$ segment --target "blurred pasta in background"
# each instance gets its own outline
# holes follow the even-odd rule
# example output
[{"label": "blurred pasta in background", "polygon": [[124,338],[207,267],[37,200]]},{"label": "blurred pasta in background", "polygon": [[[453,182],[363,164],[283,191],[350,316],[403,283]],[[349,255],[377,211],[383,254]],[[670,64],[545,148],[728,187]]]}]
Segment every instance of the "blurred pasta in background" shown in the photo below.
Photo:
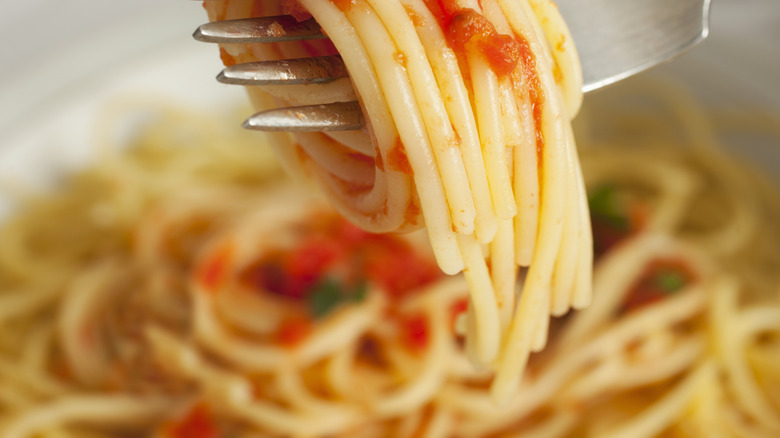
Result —
[{"label": "blurred pasta in background", "polygon": [[[495,405],[490,395],[491,372],[471,366],[454,326],[468,299],[468,285],[461,276],[442,276],[423,235],[371,235],[344,221],[321,200],[290,186],[256,134],[237,131],[233,120],[159,105],[143,106],[145,122],[125,150],[101,143],[94,165],[73,176],[62,190],[24,200],[0,232],[0,430],[3,437],[159,436],[163,437],[302,436],[485,436],[580,437],[704,436],[771,437],[780,432],[780,323],[778,222],[780,207],[776,184],[719,148],[723,131],[763,132],[777,144],[776,116],[712,118],[673,84],[640,81],[589,97],[576,126],[588,192],[595,242],[594,302],[589,308],[552,320],[550,346],[532,357],[515,396],[505,405]],[[118,109],[118,119],[100,124],[109,131],[136,111]]]}]

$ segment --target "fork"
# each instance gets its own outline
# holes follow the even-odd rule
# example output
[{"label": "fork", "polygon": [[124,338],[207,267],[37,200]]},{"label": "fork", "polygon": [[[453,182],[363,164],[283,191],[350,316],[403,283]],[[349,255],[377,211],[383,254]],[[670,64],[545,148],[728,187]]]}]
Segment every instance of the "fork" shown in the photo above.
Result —
[{"label": "fork", "polygon": [[[705,39],[708,34],[710,0],[556,0],[558,7],[570,30],[579,54],[583,72],[583,92],[589,92],[627,78],[680,55]],[[216,78],[222,83],[249,86],[308,84],[315,86],[349,76],[340,56],[317,57],[268,61],[239,64],[224,69]],[[257,113],[244,122],[244,128],[265,131],[299,132],[355,130],[363,127],[363,117],[358,101],[271,109]],[[299,22],[289,15],[210,22],[198,27],[193,36],[198,41],[217,43],[268,43],[327,38],[313,19]]]}]

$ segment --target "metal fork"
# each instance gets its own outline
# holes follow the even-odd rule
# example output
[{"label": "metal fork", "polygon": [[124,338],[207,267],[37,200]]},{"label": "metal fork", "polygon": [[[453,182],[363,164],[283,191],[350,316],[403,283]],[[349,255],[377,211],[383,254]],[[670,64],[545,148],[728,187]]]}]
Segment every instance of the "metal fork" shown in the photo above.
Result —
[{"label": "metal fork", "polygon": [[[581,60],[584,82],[583,91],[588,92],[616,82],[676,57],[705,39],[708,34],[710,0],[557,0],[557,5],[571,32]],[[216,77],[219,82],[249,86],[308,84],[314,87],[349,75],[339,56],[326,56],[239,64],[225,69]],[[289,16],[277,16],[212,22],[200,26],[192,36],[199,41],[216,43],[262,43],[325,38],[318,24],[312,19],[300,22]],[[245,121],[244,128],[268,131],[331,131],[360,129],[363,125],[362,113],[358,102],[340,102],[331,104],[300,106],[268,110],[255,114]]]}]

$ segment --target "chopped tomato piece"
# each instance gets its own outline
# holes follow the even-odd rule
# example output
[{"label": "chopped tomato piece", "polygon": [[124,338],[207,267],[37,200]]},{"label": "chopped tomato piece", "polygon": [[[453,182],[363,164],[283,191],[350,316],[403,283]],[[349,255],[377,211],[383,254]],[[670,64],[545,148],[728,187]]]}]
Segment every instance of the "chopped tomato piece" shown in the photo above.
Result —
[{"label": "chopped tomato piece", "polygon": [[218,438],[221,436],[212,416],[208,406],[203,403],[198,403],[193,406],[184,418],[175,421],[169,424],[165,429],[164,435],[168,438]]},{"label": "chopped tomato piece", "polygon": [[346,248],[335,239],[327,236],[314,236],[305,241],[296,249],[287,255],[284,265],[284,270],[288,278],[286,294],[295,297],[304,297],[322,275],[327,271],[331,269],[346,256]]},{"label": "chopped tomato piece", "polygon": [[212,290],[216,288],[224,279],[232,259],[233,251],[233,247],[229,244],[225,244],[214,251],[199,268],[196,274],[199,283],[207,289]]},{"label": "chopped tomato piece", "polygon": [[521,48],[519,43],[510,35],[499,34],[495,27],[486,17],[471,9],[464,8],[451,15],[447,29],[448,42],[456,51],[460,51],[469,41],[474,41],[487,60],[493,72],[500,76],[511,73],[519,63],[521,56]]},{"label": "chopped tomato piece", "polygon": [[325,236],[314,236],[300,244],[295,250],[291,252],[286,264],[286,269],[289,274],[294,275],[310,275],[319,273],[334,262],[344,257],[344,246],[335,239]]},{"label": "chopped tomato piece", "polygon": [[318,317],[326,314],[338,304],[346,300],[359,301],[363,296],[366,283],[374,283],[392,298],[399,298],[437,279],[442,275],[434,261],[421,255],[410,243],[397,236],[368,233],[340,218],[325,218],[320,220],[318,226],[307,231],[307,236],[297,248],[270,253],[244,269],[240,276],[245,285],[264,291],[291,298],[307,300],[311,305],[312,315]]},{"label": "chopped tomato piece", "polygon": [[235,58],[227,52],[224,48],[220,47],[219,51],[220,57],[223,63],[226,67],[229,67],[237,64],[237,62]]},{"label": "chopped tomato piece", "polygon": [[351,247],[360,243],[370,238],[372,234],[343,219],[333,221],[335,222],[329,225],[329,231],[332,235],[336,236],[339,241],[344,242],[347,246]]},{"label": "chopped tomato piece", "polygon": [[441,274],[437,267],[429,261],[420,258],[412,253],[379,254],[375,253],[368,257],[366,269],[367,276],[382,287],[391,298],[400,298],[439,278]]},{"label": "chopped tomato piece", "polygon": [[650,304],[656,303],[677,292],[690,283],[696,281],[697,277],[685,261],[678,259],[656,259],[651,262],[627,295],[620,310],[621,313],[629,312]]},{"label": "chopped tomato piece", "polygon": [[298,345],[312,332],[312,321],[308,318],[304,316],[292,316],[283,320],[275,332],[275,339],[278,344],[288,347],[293,347]]},{"label": "chopped tomato piece", "polygon": [[421,315],[414,315],[401,317],[400,321],[401,327],[401,333],[403,345],[413,352],[418,353],[423,351],[427,347],[429,342],[428,321],[425,315],[419,314]]}]

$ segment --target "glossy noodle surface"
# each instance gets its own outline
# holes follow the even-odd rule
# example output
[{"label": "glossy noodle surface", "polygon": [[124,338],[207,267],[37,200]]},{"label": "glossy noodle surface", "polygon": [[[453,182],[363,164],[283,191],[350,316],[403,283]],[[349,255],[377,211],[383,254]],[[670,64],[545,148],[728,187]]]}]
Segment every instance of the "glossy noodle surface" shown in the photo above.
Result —
[{"label": "glossy noodle surface", "polygon": [[[580,68],[573,42],[553,2],[546,0],[390,0],[360,0],[238,1],[205,1],[210,20],[291,14],[298,19],[315,18],[329,39],[273,44],[224,45],[220,48],[224,64],[304,57],[339,53],[350,76],[322,85],[247,87],[257,110],[298,105],[358,100],[364,113],[364,130],[334,133],[273,134],[273,146],[286,169],[302,179],[314,181],[340,214],[362,229],[372,232],[404,232],[425,226],[439,268],[449,276],[463,271],[470,292],[466,315],[458,320],[472,361],[497,372],[492,390],[497,401],[508,401],[531,352],[545,347],[550,315],[562,315],[572,307],[583,308],[590,302],[592,247],[585,192],[570,124],[582,101]],[[517,282],[518,272],[524,272],[524,282]]]}]

